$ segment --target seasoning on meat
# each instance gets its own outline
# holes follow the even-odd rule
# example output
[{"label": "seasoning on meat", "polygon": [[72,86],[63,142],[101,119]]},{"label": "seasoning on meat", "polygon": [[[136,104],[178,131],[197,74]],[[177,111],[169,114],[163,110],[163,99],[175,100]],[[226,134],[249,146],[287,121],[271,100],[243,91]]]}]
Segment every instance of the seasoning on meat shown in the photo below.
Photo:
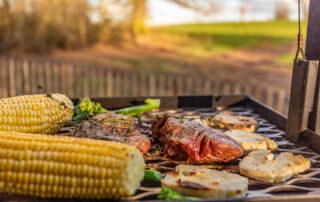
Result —
[{"label": "seasoning on meat", "polygon": [[110,112],[102,114],[93,117],[94,123],[91,121],[84,121],[81,129],[75,130],[70,133],[71,136],[80,137],[86,137],[96,139],[101,139],[105,140],[118,142],[125,143],[129,145],[134,146],[142,152],[148,152],[151,146],[151,141],[147,134],[147,129],[141,126],[137,118],[130,117],[123,115],[118,115]]},{"label": "seasoning on meat", "polygon": [[151,126],[153,138],[161,143],[164,147],[164,157],[170,157],[177,160],[184,160],[195,163],[222,162],[227,162],[235,159],[243,155],[243,150],[239,143],[221,131],[202,125],[195,121],[191,121],[187,120],[183,121],[172,117],[167,118],[165,117],[154,119]]}]

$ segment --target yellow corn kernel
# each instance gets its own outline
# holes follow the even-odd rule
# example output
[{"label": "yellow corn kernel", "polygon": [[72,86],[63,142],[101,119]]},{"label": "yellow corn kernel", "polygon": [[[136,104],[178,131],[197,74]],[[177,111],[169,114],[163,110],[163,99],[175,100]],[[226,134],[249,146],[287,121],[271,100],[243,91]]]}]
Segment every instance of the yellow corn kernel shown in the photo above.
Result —
[{"label": "yellow corn kernel", "polygon": [[[74,107],[72,101],[64,95],[60,94],[52,94],[52,98],[47,96],[46,94],[39,94],[35,95],[29,95],[6,98],[0,99],[0,131],[11,131],[31,133],[49,134],[53,134],[59,131],[63,125],[63,123],[72,119],[73,113],[73,109]],[[64,106],[60,103],[64,103],[67,107]]]},{"label": "yellow corn kernel", "polygon": [[33,196],[44,197],[83,198],[111,198],[116,199],[133,195],[139,187],[144,175],[145,164],[142,155],[139,150],[131,146],[125,144],[98,140],[60,136],[52,136],[3,131],[0,131],[0,180],[1,192],[11,194],[21,194]]}]

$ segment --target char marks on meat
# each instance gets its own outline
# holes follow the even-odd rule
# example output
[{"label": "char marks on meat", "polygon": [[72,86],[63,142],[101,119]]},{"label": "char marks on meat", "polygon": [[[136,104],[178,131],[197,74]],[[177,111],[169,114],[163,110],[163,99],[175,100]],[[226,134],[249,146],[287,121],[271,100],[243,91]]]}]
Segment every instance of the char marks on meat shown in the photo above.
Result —
[{"label": "char marks on meat", "polygon": [[238,142],[237,142],[219,130],[204,126],[195,121],[183,120],[183,121],[172,117],[166,118],[164,117],[153,119],[151,130],[152,128],[152,134],[154,139],[159,141],[164,147],[164,156],[170,157],[177,160],[185,160],[194,163],[223,162],[233,160],[243,155],[243,150]]},{"label": "char marks on meat", "polygon": [[148,136],[148,130],[142,127],[139,123],[137,118],[130,117],[122,115],[118,115],[113,113],[108,112],[108,113],[101,114],[94,117],[93,118],[94,121],[84,121],[82,128],[72,131],[70,135],[78,137],[84,137],[96,139],[101,139],[110,141],[121,142],[133,146],[137,147],[141,152],[148,152],[151,146],[151,142]]}]

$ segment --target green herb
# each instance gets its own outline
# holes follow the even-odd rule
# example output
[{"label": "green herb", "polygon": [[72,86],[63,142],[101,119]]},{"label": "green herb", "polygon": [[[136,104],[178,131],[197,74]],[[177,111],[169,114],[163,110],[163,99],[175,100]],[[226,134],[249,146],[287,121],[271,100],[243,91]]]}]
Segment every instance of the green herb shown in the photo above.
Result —
[{"label": "green herb", "polygon": [[153,109],[156,109],[160,107],[160,99],[151,99],[149,98],[145,100],[145,105],[136,106],[125,108],[115,111],[116,114],[120,114],[134,116],[140,114],[140,113],[149,111]]},{"label": "green herb", "polygon": [[72,120],[74,121],[85,120],[94,116],[100,114],[107,112],[107,110],[103,108],[100,104],[101,103],[96,103],[92,102],[89,98],[84,98],[82,99],[81,99],[79,104],[75,107],[74,111],[75,113]]},{"label": "green herb", "polygon": [[199,198],[194,197],[184,196],[180,194],[173,190],[169,189],[165,187],[162,187],[160,194],[158,195],[158,199],[175,200],[179,200],[183,199],[190,200],[199,200]]},{"label": "green herb", "polygon": [[145,170],[144,180],[151,181],[160,182],[162,178],[162,174],[159,171],[155,170]]}]

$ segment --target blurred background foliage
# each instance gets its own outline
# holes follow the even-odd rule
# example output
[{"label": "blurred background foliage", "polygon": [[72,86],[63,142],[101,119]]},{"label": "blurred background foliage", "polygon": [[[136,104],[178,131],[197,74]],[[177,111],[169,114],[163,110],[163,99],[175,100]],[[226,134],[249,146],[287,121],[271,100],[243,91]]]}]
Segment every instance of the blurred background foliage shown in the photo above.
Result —
[{"label": "blurred background foliage", "polygon": [[[114,25],[106,8],[105,1],[100,1],[97,6],[93,6],[86,0],[56,0],[52,1],[44,0],[2,0],[0,10],[0,30],[1,50],[16,49],[27,51],[39,51],[37,52],[47,51],[53,48],[71,49],[82,48],[99,41],[103,42],[118,41],[118,38],[122,38],[122,33],[128,28],[127,24],[119,23]],[[89,16],[93,13],[99,17],[95,20]]]},{"label": "blurred background foliage", "polygon": [[[73,49],[82,48],[95,43],[100,42],[119,45],[124,39],[134,40],[137,34],[146,32],[146,21],[147,13],[146,0],[100,0],[96,1],[84,0],[56,0],[52,1],[44,0],[0,0],[0,51],[7,51],[13,49],[23,51],[27,51],[41,52],[51,50],[52,48]],[[170,0],[184,7],[193,8],[202,12],[210,12],[212,7],[206,7],[207,4],[198,5],[197,1],[183,0]]]},{"label": "blurred background foliage", "polygon": [[[15,50],[29,52],[42,52],[49,51],[53,48],[70,49],[77,49],[86,47],[98,42],[109,44],[119,45],[124,41],[136,41],[137,35],[147,31],[146,21],[148,17],[147,4],[147,0],[56,0],[52,1],[44,0],[0,0],[0,51]],[[249,45],[258,41],[257,37],[261,36],[279,38],[292,37],[293,23],[275,23],[243,25],[242,23],[235,23],[226,25],[222,24],[215,25],[201,24],[188,26],[168,27],[152,30],[170,33],[186,34],[194,38],[199,38],[209,41],[215,36],[215,41],[219,41],[227,47],[240,45],[244,42]],[[189,8],[205,15],[220,12],[223,8],[220,4],[213,0],[166,0],[182,7]],[[280,21],[284,21],[288,20],[290,13],[287,0],[285,2],[278,1],[275,6],[275,20]],[[240,16],[243,22],[250,7],[250,1],[244,0],[239,0],[242,4],[240,7]],[[234,40],[234,35],[239,35],[252,37],[252,41],[237,37]],[[230,41],[223,38],[223,36],[227,36]],[[219,42],[216,47],[219,49]],[[304,8],[306,11],[306,3]]]}]

